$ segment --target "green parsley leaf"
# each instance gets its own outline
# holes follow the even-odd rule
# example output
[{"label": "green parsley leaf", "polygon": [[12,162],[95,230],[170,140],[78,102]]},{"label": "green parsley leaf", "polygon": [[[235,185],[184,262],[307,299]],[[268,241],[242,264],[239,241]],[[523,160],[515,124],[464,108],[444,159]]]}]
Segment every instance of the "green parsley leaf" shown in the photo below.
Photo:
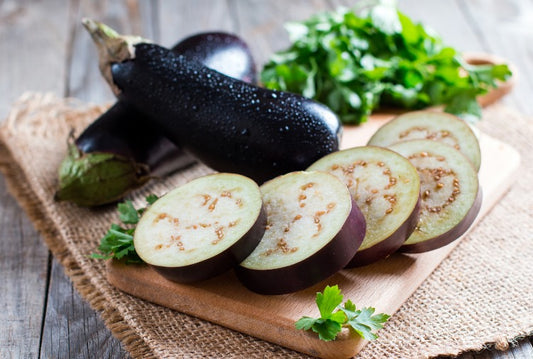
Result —
[{"label": "green parsley leaf", "polygon": [[385,314],[381,314],[373,315],[375,309],[370,307],[359,310],[356,310],[355,306],[351,302],[350,305],[346,305],[341,309],[346,315],[347,319],[347,323],[352,330],[353,330],[364,339],[373,340],[377,338],[376,334],[371,331],[376,330],[383,328],[383,322],[386,322],[389,316]]},{"label": "green parsley leaf", "polygon": [[474,91],[466,89],[462,91],[457,91],[457,93],[445,108],[445,111],[456,115],[460,117],[464,120],[471,123],[475,122],[477,118],[481,118],[481,108],[479,104],[476,99],[476,95]]},{"label": "green parsley leaf", "polygon": [[146,202],[150,205],[151,205],[160,198],[158,196],[154,194],[151,194],[146,197]]},{"label": "green parsley leaf", "polygon": [[340,290],[337,285],[331,287],[327,285],[323,293],[319,292],[316,295],[316,302],[320,312],[322,318],[328,318],[332,315],[334,310],[342,303],[343,297]]},{"label": "green parsley leaf", "polygon": [[[113,258],[118,259],[125,259],[127,263],[142,263],[141,259],[136,252],[133,243],[133,236],[135,229],[134,225],[138,223],[140,216],[146,208],[135,209],[131,201],[128,200],[117,205],[120,221],[125,225],[131,225],[126,227],[116,224],[111,224],[110,228],[101,240],[98,249],[99,253],[92,253],[89,257],[96,259],[101,259],[105,260]],[[147,205],[153,204],[158,198],[156,195],[150,195],[146,197]]]},{"label": "green parsley leaf", "polygon": [[305,316],[301,318],[295,323],[295,327],[299,330],[310,330],[317,320],[317,319]]},{"label": "green parsley leaf", "polygon": [[313,318],[306,316],[299,319],[295,324],[296,329],[301,330],[311,330],[319,335],[319,339],[326,341],[334,340],[341,331],[343,327],[347,327],[360,336],[365,339],[370,340],[376,339],[377,336],[374,331],[381,329],[390,316],[382,313],[374,315],[375,308],[364,308],[358,311],[353,301],[347,300],[342,307],[343,295],[336,284],[334,287],[326,286],[323,293],[318,292],[316,296],[316,302],[321,316],[318,318]]},{"label": "green parsley leaf", "polygon": [[331,341],[335,339],[338,334],[342,329],[342,324],[334,320],[328,319],[318,319],[313,325],[311,329],[319,335],[319,339],[326,341]]},{"label": "green parsley leaf", "polygon": [[343,8],[336,11],[316,14],[303,22],[291,23],[287,26],[292,44],[288,49],[275,53],[264,67],[261,76],[262,83],[268,88],[297,93],[323,103],[332,109],[344,124],[359,124],[366,121],[369,115],[380,107],[400,107],[410,109],[418,109],[435,105],[445,105],[445,110],[474,121],[482,117],[479,107],[474,103],[475,99],[511,76],[511,71],[507,65],[473,65],[465,63],[455,49],[445,45],[440,37],[399,11],[394,0],[378,0],[371,8],[366,1],[351,10]]},{"label": "green parsley leaf", "polygon": [[137,211],[134,207],[131,201],[127,200],[127,201],[118,204],[118,208],[119,216],[120,221],[126,224],[135,224],[139,221],[139,216]]}]

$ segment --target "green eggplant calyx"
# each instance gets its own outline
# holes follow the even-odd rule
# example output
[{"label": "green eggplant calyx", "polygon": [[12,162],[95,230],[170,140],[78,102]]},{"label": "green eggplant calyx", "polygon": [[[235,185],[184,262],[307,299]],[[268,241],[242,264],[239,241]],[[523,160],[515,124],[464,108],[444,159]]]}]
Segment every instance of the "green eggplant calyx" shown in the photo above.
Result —
[{"label": "green eggplant calyx", "polygon": [[111,64],[121,62],[135,58],[135,45],[139,43],[146,43],[150,41],[138,36],[121,35],[113,29],[106,25],[88,18],[83,18],[82,23],[90,34],[97,48],[99,57],[99,67],[102,74],[111,87],[116,96],[120,94],[120,90],[113,82],[111,71]]},{"label": "green eggplant calyx", "polygon": [[59,167],[59,180],[58,189],[54,198],[59,201],[69,201],[82,206],[95,206],[114,202],[120,199],[131,190],[141,186],[151,178],[149,166],[145,164],[140,164],[125,157],[110,153],[96,152],[84,153],[77,148],[75,144],[71,144],[66,157]]}]

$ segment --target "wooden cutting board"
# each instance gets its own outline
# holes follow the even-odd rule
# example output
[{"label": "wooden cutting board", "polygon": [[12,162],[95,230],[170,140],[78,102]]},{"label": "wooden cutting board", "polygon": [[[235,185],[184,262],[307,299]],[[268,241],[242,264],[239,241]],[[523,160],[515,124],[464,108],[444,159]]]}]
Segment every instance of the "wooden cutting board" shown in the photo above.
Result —
[{"label": "wooden cutting board", "polygon": [[[132,295],[227,327],[313,356],[345,358],[353,356],[365,345],[365,341],[351,335],[346,331],[337,340],[330,342],[321,342],[314,333],[299,331],[294,328],[294,322],[303,315],[316,316],[318,312],[314,300],[316,291],[322,291],[326,285],[338,284],[347,298],[351,299],[358,306],[374,306],[378,312],[393,314],[460,241],[460,239],[445,247],[423,254],[414,255],[398,254],[377,263],[361,268],[344,270],[307,290],[285,295],[269,296],[255,294],[242,286],[231,272],[201,283],[192,285],[182,285],[168,281],[147,266],[125,265],[115,261],[108,262],[108,279],[112,285]],[[519,155],[511,146],[481,133],[481,148],[483,161],[479,174],[484,195],[482,208],[476,223],[495,205],[512,184],[519,166]],[[343,147],[364,144],[373,129],[386,121],[386,116],[380,116],[362,128],[349,128],[345,130]]]},{"label": "wooden cutting board", "polygon": [[[327,342],[321,341],[315,333],[296,330],[294,324],[302,315],[317,316],[318,312],[314,299],[316,292],[323,291],[326,285],[338,284],[346,299],[350,299],[359,307],[373,306],[379,312],[394,314],[399,308],[461,240],[461,238],[445,247],[424,254],[396,254],[384,260],[362,268],[343,270],[313,287],[292,294],[271,296],[260,295],[250,291],[240,284],[233,271],[194,285],[182,285],[166,280],[149,267],[142,265],[125,265],[117,261],[108,261],[107,274],[110,283],[121,290],[135,296],[209,321],[264,340],[315,356],[327,358],[350,358],[362,349],[366,342],[345,329],[335,341]],[[510,145],[480,133],[482,161],[479,177],[483,192],[483,204],[474,226],[483,218],[511,186],[519,168],[520,156]],[[364,145],[375,130],[395,115],[390,113],[383,113],[372,116],[368,123],[359,127],[344,127],[342,148]],[[511,89],[512,81],[505,86],[479,100],[484,106],[495,101]],[[492,62],[491,58],[483,56],[473,56],[481,62]]]}]

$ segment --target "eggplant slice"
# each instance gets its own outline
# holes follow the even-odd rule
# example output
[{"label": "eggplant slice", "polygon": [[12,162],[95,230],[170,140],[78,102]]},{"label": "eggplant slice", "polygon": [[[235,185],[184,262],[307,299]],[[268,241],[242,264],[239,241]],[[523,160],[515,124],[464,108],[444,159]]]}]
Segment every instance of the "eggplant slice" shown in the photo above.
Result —
[{"label": "eggplant slice", "polygon": [[218,275],[238,264],[253,251],[265,231],[266,215],[262,205],[261,193],[257,184],[247,177],[235,174],[219,173],[198,178],[169,192],[147,209],[137,225],[134,236],[134,246],[141,259],[153,267],[166,278],[181,283],[187,283],[206,279]]},{"label": "eggplant slice", "polygon": [[308,170],[319,170],[328,172],[339,178],[349,189],[351,195],[361,210],[366,220],[366,234],[361,246],[347,267],[363,266],[387,257],[399,249],[415,228],[418,220],[420,187],[420,182],[418,174],[414,166],[404,157],[388,149],[371,146],[353,148],[333,153],[324,157],[312,165]]},{"label": "eggplant slice", "polygon": [[414,253],[429,251],[446,245],[457,239],[468,229],[475,219],[481,207],[482,197],[477,174],[469,160],[455,148],[432,140],[412,140],[395,144],[389,147],[404,156],[416,167],[420,177],[421,185],[421,204],[419,221],[413,233],[399,250]]},{"label": "eggplant slice", "polygon": [[451,146],[463,153],[472,163],[476,171],[479,171],[481,160],[481,153],[478,139],[468,124],[458,117],[448,113],[425,111],[415,111],[400,115],[383,126],[372,136],[368,143],[370,145],[388,147],[392,144],[409,140],[422,139],[434,140]]},{"label": "eggplant slice", "polygon": [[324,172],[312,171],[307,172],[299,171],[280,176],[267,182],[260,187],[267,214],[267,225],[263,238],[254,251],[236,269],[237,276],[246,287],[256,292],[264,294],[283,294],[303,289],[317,283],[342,269],[353,257],[362,242],[365,231],[365,223],[363,215],[352,199],[346,186],[334,176]]}]

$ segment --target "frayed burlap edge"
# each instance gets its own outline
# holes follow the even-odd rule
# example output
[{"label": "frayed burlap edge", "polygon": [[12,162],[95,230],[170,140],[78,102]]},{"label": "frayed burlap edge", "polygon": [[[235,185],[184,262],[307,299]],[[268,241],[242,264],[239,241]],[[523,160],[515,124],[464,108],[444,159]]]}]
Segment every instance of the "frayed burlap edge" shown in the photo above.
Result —
[{"label": "frayed burlap edge", "polygon": [[126,324],[123,317],[113,306],[109,306],[103,295],[90,281],[74,259],[70,256],[70,252],[64,244],[56,228],[51,226],[52,221],[48,218],[31,187],[27,185],[27,180],[23,171],[13,158],[10,150],[5,146],[4,133],[0,131],[0,170],[5,177],[8,190],[15,198],[42,236],[46,244],[54,256],[64,268],[66,275],[71,279],[75,288],[94,310],[100,313],[101,317],[114,336],[121,341],[126,350],[134,357],[149,358],[158,358],[145,342],[130,326]]}]

